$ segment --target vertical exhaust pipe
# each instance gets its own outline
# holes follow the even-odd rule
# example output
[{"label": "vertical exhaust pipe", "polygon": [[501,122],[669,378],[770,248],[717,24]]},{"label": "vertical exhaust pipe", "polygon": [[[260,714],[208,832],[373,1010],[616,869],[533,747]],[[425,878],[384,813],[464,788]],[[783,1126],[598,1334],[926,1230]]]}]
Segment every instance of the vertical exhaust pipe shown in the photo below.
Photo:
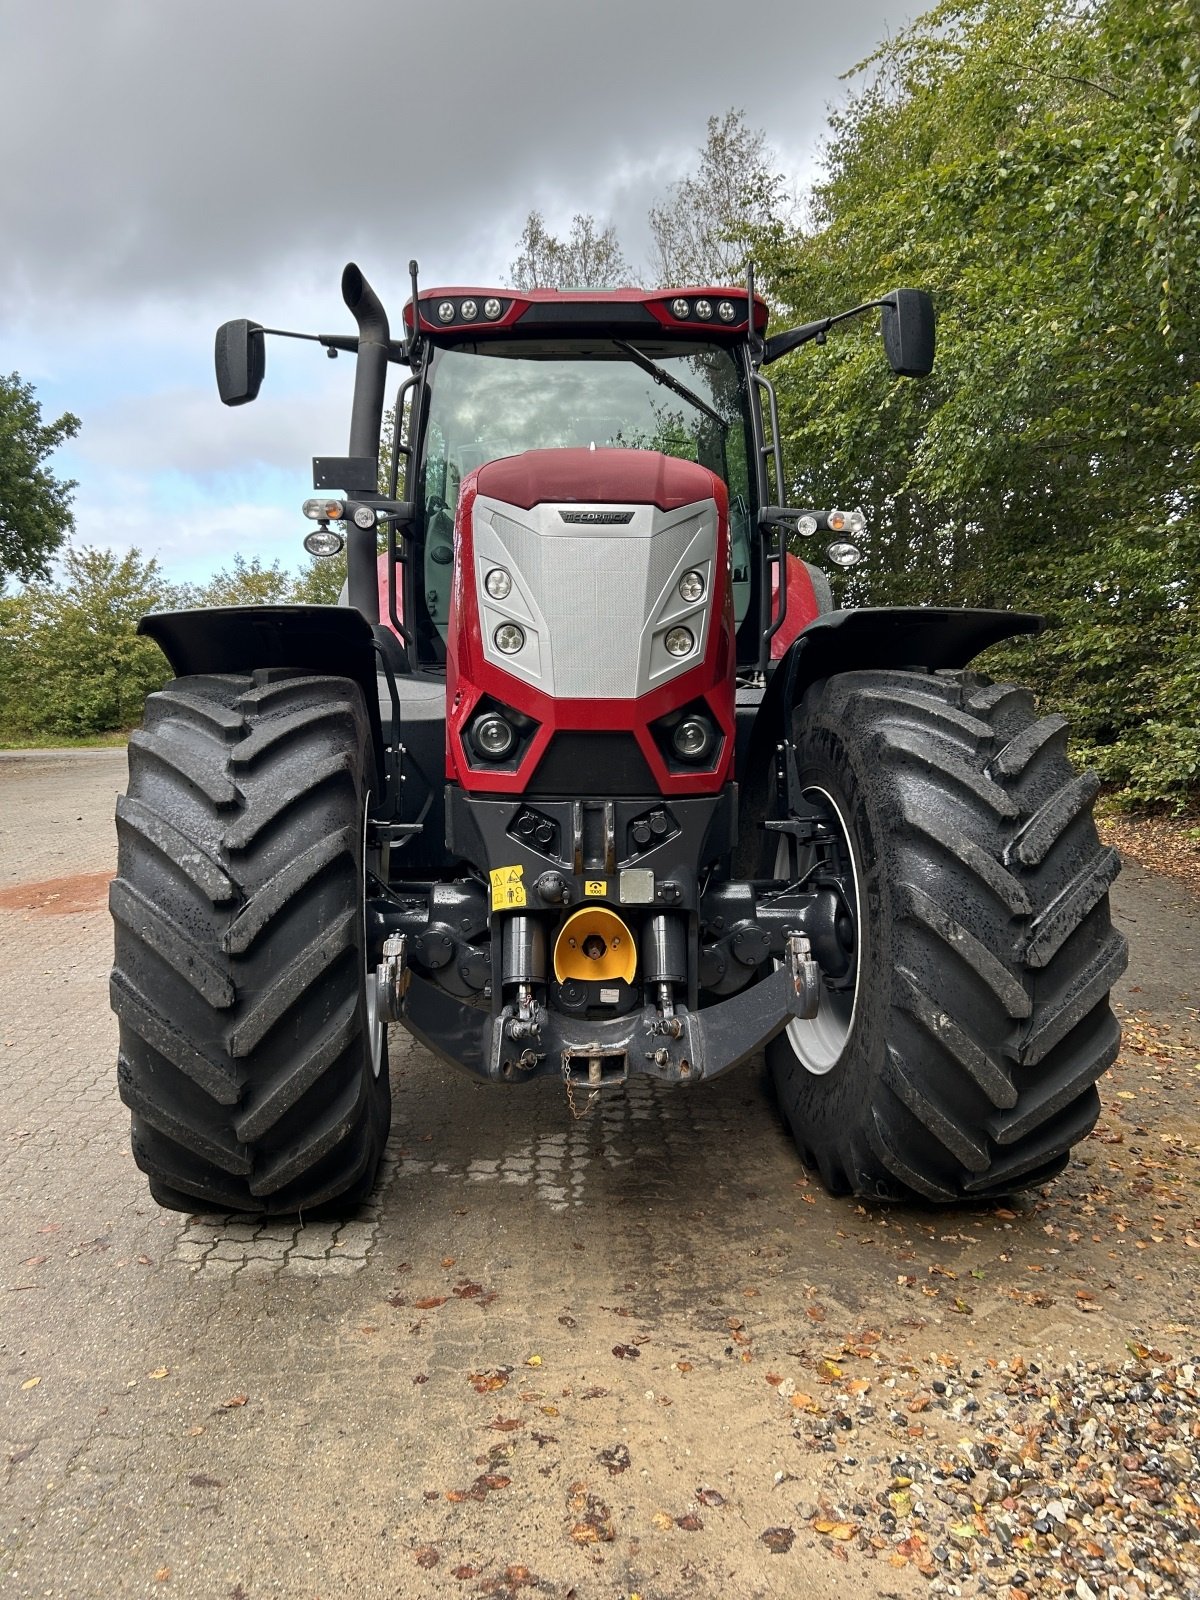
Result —
[{"label": "vertical exhaust pipe", "polygon": [[[349,262],[342,273],[342,299],[358,323],[359,337],[349,443],[349,456],[371,461],[370,485],[345,485],[349,491],[368,489],[374,493],[378,485],[379,443],[383,416],[390,335],[388,320],[384,307],[356,264]],[[373,626],[380,621],[376,555],[376,530],[348,526],[347,567],[348,599]]]}]

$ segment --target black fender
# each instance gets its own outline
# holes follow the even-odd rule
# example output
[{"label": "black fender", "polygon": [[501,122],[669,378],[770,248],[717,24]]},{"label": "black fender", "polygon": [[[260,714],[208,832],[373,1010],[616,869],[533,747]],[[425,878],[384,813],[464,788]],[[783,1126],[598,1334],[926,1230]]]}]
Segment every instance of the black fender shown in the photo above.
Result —
[{"label": "black fender", "polygon": [[1037,614],[1011,611],[928,607],[880,607],[824,612],[796,637],[770,677],[755,717],[737,775],[742,814],[748,827],[764,814],[774,770],[774,751],[779,742],[790,738],[792,710],[810,685],[839,672],[887,668],[940,670],[961,668],[983,650],[1007,638],[1044,631],[1047,619]]},{"label": "black fender", "polygon": [[177,676],[245,672],[273,668],[297,669],[349,678],[362,688],[370,721],[377,775],[387,772],[381,723],[376,645],[372,627],[357,609],[332,604],[216,607],[152,613],[141,618],[136,632],[157,642]]}]

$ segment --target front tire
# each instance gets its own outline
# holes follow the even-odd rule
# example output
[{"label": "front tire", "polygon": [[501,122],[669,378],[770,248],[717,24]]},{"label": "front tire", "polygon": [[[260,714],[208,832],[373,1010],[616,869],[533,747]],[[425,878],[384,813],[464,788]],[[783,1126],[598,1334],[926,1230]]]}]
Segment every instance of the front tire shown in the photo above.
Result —
[{"label": "front tire", "polygon": [[119,1089],[131,1111],[133,1153],[159,1203],[172,1209],[288,1213],[330,1205],[348,1210],[373,1188],[391,1116],[385,1031],[368,1005],[369,977],[365,967],[364,840],[372,760],[362,691],[346,679],[264,670],[253,674],[180,678],[147,700],[144,728],[130,737],[128,793],[117,801],[118,871],[109,895],[117,935],[111,999],[120,1023]]},{"label": "front tire", "polygon": [[1029,692],[967,674],[879,671],[841,674],[811,688],[795,714],[793,736],[799,789],[824,813],[854,916],[851,980],[825,994],[814,1022],[793,1022],[767,1049],[779,1099],[800,1150],[831,1190],[893,1201],[916,1197],[940,1203],[1002,1195],[1042,1181],[1062,1169],[1074,1144],[1088,1133],[1100,1109],[1094,1082],[1118,1054],[1119,1032],[1107,995],[1126,962],[1125,940],[1111,926],[1106,892],[1120,867],[1116,851],[1101,848],[1090,816],[1097,780],[1070,768],[1062,717],[1036,717]]}]

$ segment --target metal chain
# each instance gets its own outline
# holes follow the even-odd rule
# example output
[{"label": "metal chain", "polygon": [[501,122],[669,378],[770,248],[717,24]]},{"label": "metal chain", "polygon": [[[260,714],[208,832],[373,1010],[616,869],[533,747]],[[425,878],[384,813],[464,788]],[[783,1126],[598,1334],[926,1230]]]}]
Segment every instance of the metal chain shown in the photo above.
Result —
[{"label": "metal chain", "polygon": [[577,1121],[581,1120],[589,1114],[600,1093],[598,1089],[590,1090],[588,1098],[582,1110],[578,1109],[576,1105],[570,1073],[569,1064],[564,1060],[562,1069],[568,1105],[572,1118]]}]

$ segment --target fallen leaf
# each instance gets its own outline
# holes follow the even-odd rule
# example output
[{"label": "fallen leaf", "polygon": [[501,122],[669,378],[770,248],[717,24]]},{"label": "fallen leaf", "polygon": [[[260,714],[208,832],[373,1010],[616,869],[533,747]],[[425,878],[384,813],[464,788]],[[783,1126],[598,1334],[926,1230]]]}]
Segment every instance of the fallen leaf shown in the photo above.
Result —
[{"label": "fallen leaf", "polygon": [[596,1459],[599,1464],[606,1467],[611,1476],[616,1476],[626,1471],[631,1466],[631,1457],[627,1446],[621,1442],[598,1452]]},{"label": "fallen leaf", "polygon": [[640,1351],[635,1345],[619,1344],[612,1347],[612,1354],[619,1359],[635,1359],[640,1357]]},{"label": "fallen leaf", "polygon": [[44,1255],[34,1255],[24,1260],[21,1264],[27,1266],[39,1266],[43,1264],[47,1261],[48,1257]]},{"label": "fallen leaf", "polygon": [[767,1547],[771,1553],[780,1554],[788,1552],[792,1546],[795,1538],[794,1530],[790,1527],[770,1527],[760,1535],[760,1539]]},{"label": "fallen leaf", "polygon": [[159,1367],[150,1372],[149,1376],[153,1379],[158,1380],[163,1380],[169,1376],[169,1369],[165,1367]]},{"label": "fallen leaf", "polygon": [[189,1477],[188,1481],[191,1486],[200,1489],[222,1489],[226,1486],[222,1481],[203,1473],[197,1473]]},{"label": "fallen leaf", "polygon": [[243,1407],[248,1403],[248,1395],[244,1393],[232,1396],[221,1403],[221,1409],[231,1409]]},{"label": "fallen leaf", "polygon": [[438,1552],[433,1546],[425,1546],[416,1551],[414,1560],[418,1566],[424,1569],[431,1569],[439,1563],[440,1557]]},{"label": "fallen leaf", "polygon": [[42,1380],[40,1376],[33,1376],[23,1382],[19,1387],[24,1391],[31,1390],[39,1385]]},{"label": "fallen leaf", "polygon": [[529,1367],[540,1367],[543,1363],[542,1358],[539,1354],[534,1354],[527,1358],[525,1364]]},{"label": "fallen leaf", "polygon": [[442,1268],[448,1270],[456,1264],[456,1258],[452,1256],[447,1256],[442,1259],[441,1264]]},{"label": "fallen leaf", "polygon": [[508,1373],[501,1370],[469,1373],[469,1380],[478,1393],[484,1393],[494,1391],[506,1386],[509,1380]]},{"label": "fallen leaf", "polygon": [[465,1580],[479,1576],[479,1570],[470,1565],[463,1564],[452,1569],[452,1576],[459,1580]]},{"label": "fallen leaf", "polygon": [[779,1374],[769,1373],[765,1375],[765,1382],[769,1385],[777,1388],[783,1381],[783,1377]]},{"label": "fallen leaf", "polygon": [[826,1320],[826,1313],[824,1308],[818,1304],[805,1306],[805,1313],[811,1321],[819,1323]]},{"label": "fallen leaf", "polygon": [[853,1538],[858,1529],[858,1525],[842,1521],[835,1521],[819,1518],[813,1521],[812,1526],[816,1532],[840,1541],[845,1541]]},{"label": "fallen leaf", "polygon": [[169,1581],[171,1577],[171,1568],[168,1566],[162,1566],[154,1573],[154,1581],[157,1583],[164,1583]]},{"label": "fallen leaf", "polygon": [[696,1489],[696,1499],[702,1504],[710,1508],[721,1508],[727,1503],[725,1497],[717,1490],[701,1486]]},{"label": "fallen leaf", "polygon": [[670,1531],[674,1526],[673,1518],[665,1512],[659,1511],[654,1514],[651,1518],[651,1522],[654,1527],[660,1531]]},{"label": "fallen leaf", "polygon": [[523,1422],[520,1418],[497,1417],[488,1426],[495,1431],[508,1432],[514,1431],[524,1426]]},{"label": "fallen leaf", "polygon": [[837,1363],[827,1358],[823,1358],[817,1364],[816,1371],[820,1381],[828,1383],[833,1382],[842,1377],[842,1369]]},{"label": "fallen leaf", "polygon": [[428,1296],[413,1301],[413,1308],[421,1310],[427,1310],[439,1308],[446,1303],[445,1297],[435,1296]]},{"label": "fallen leaf", "polygon": [[569,1315],[562,1315],[557,1318],[559,1324],[569,1329],[574,1329],[577,1325],[576,1319]]},{"label": "fallen leaf", "polygon": [[676,1368],[682,1373],[692,1372],[693,1368],[693,1364],[687,1361],[679,1361],[675,1363]]},{"label": "fallen leaf", "polygon": [[685,1531],[701,1531],[704,1526],[702,1519],[694,1513],[688,1513],[675,1519],[675,1525]]}]

